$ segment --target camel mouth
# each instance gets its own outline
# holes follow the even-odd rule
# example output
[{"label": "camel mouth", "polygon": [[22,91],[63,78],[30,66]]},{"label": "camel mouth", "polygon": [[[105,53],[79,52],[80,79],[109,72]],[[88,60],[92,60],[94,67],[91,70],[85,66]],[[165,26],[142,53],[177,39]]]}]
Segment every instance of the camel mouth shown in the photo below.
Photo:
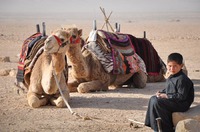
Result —
[{"label": "camel mouth", "polygon": [[53,48],[44,48],[44,51],[48,51]]},{"label": "camel mouth", "polygon": [[52,41],[50,39],[46,39],[44,45],[45,43],[44,47],[44,51],[46,51],[46,52],[51,50],[53,47],[53,46],[50,47],[49,43]]},{"label": "camel mouth", "polygon": [[76,39],[77,36],[76,35],[72,35],[72,38],[75,39]]},{"label": "camel mouth", "polygon": [[52,48],[53,50],[53,46],[50,47],[46,45],[44,47],[44,51],[47,52],[51,50]]}]

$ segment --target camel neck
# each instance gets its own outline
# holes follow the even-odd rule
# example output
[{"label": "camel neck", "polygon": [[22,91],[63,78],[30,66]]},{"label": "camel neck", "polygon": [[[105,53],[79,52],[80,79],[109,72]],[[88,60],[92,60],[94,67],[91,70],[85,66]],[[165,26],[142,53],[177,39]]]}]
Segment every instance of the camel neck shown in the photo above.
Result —
[{"label": "camel neck", "polygon": [[81,48],[80,45],[74,45],[70,47],[66,54],[67,54],[68,58],[72,64],[72,65],[75,64],[76,66],[77,62],[79,64],[82,62],[84,62],[84,59],[81,52]]},{"label": "camel neck", "polygon": [[70,62],[71,62],[73,74],[78,78],[79,77],[84,77],[88,75],[88,68],[86,64],[85,59],[82,54],[81,50],[81,46],[79,45],[74,46],[74,45],[70,47],[66,54],[67,54],[67,56]]},{"label": "camel neck", "polygon": [[64,54],[60,53],[56,53],[51,55],[52,57],[52,62],[55,69],[56,73],[58,73],[62,72],[65,66],[65,63]]}]

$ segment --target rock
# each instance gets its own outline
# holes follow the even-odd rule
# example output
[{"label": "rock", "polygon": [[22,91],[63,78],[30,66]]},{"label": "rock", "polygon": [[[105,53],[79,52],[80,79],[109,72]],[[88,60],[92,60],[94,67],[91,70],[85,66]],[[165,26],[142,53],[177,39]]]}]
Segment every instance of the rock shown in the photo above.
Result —
[{"label": "rock", "polygon": [[9,73],[10,76],[12,77],[16,76],[17,72],[15,69],[11,69]]},{"label": "rock", "polygon": [[0,69],[0,76],[5,76],[9,75],[10,69]]},{"label": "rock", "polygon": [[190,119],[184,119],[186,120],[179,121],[176,127],[176,132],[199,132],[200,128],[200,122],[196,121],[198,120]]},{"label": "rock", "polygon": [[191,107],[188,111],[184,112],[175,112],[172,114],[172,118],[174,126],[176,126],[179,121],[187,119],[194,119],[200,122],[200,105],[195,106]]},{"label": "rock", "polygon": [[10,62],[10,58],[7,56],[0,56],[0,62]]}]

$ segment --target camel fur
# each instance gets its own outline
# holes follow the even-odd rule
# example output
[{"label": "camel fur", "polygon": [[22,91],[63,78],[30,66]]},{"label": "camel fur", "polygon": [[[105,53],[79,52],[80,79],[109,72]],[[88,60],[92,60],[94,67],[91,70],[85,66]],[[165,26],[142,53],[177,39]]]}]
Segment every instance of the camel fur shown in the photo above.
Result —
[{"label": "camel fur", "polygon": [[[84,47],[81,51],[81,43],[71,43],[71,41],[68,45],[69,47],[66,52],[66,54],[68,58],[71,63],[72,68],[71,71],[71,76],[75,79],[73,82],[69,82],[68,85],[70,92],[74,92],[78,91],[80,93],[85,93],[93,91],[108,90],[109,86],[119,86],[123,85],[123,83],[130,79],[131,79],[135,87],[140,88],[144,88],[146,85],[147,80],[147,76],[144,72],[140,70],[140,71],[134,74],[130,73],[129,74],[125,74],[115,75],[111,73],[107,73],[103,68],[99,61],[94,54],[90,52],[86,49]],[[82,29],[74,28],[69,28],[68,30],[71,34],[75,34],[73,38],[75,40],[80,38],[82,34]]]},{"label": "camel fur", "polygon": [[56,106],[59,107],[65,107],[65,104],[63,99],[60,94],[53,75],[53,69],[54,69],[58,79],[61,88],[63,92],[66,99],[68,100],[69,98],[69,91],[67,88],[66,81],[66,77],[65,77],[63,72],[65,68],[65,54],[67,47],[67,45],[60,46],[58,41],[55,36],[61,41],[59,42],[65,44],[67,43],[70,36],[66,31],[62,30],[56,30],[45,40],[44,45],[44,52],[40,55],[33,68],[30,77],[30,83],[28,87],[28,91],[27,95],[28,103],[30,106],[34,108],[46,105],[50,102],[51,104]]}]

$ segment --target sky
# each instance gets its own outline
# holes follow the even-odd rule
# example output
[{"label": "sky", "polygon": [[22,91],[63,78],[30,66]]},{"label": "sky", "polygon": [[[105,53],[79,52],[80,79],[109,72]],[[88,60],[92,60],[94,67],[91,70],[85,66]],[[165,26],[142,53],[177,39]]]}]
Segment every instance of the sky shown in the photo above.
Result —
[{"label": "sky", "polygon": [[0,13],[4,12],[15,13],[48,13],[52,12],[56,13],[59,12],[63,13],[68,12],[68,13],[73,12],[71,13],[82,12],[99,12],[99,8],[100,6],[106,9],[107,10],[117,12],[193,12],[195,11],[200,12],[200,0],[0,0]]}]

